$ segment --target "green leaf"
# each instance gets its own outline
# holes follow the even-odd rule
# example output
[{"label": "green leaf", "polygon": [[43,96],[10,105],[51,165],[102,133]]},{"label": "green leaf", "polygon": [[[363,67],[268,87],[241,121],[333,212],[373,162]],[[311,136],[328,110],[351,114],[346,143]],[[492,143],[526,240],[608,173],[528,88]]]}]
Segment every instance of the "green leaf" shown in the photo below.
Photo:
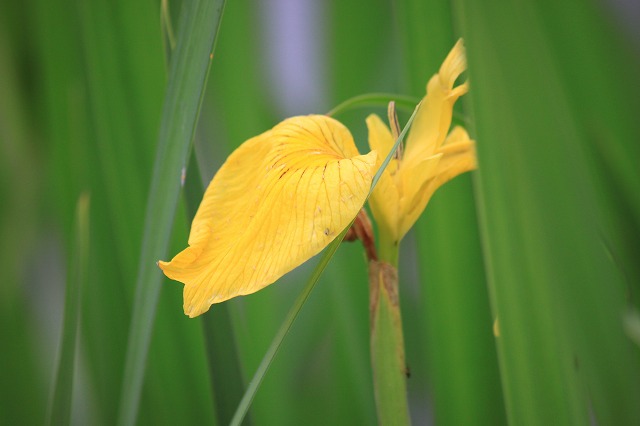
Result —
[{"label": "green leaf", "polygon": [[177,47],[172,57],[152,180],[146,211],[145,228],[136,286],[136,296],[128,343],[118,422],[121,426],[135,423],[143,380],[148,349],[151,336],[162,276],[154,262],[165,257],[181,187],[181,179],[189,156],[218,31],[224,8],[225,1],[196,0],[184,3],[178,28]]},{"label": "green leaf", "polygon": [[49,425],[66,425],[71,423],[71,416],[73,385],[75,370],[75,357],[77,349],[77,336],[80,325],[80,311],[82,290],[85,286],[88,275],[89,237],[89,195],[85,193],[78,199],[75,221],[75,238],[72,248],[71,264],[69,278],[67,283],[64,308],[64,318],[60,343],[58,364],[49,406],[49,411],[47,419]]},{"label": "green leaf", "polygon": [[0,196],[2,200],[0,208],[0,269],[2,273],[2,284],[0,288],[0,340],[4,343],[0,355],[0,384],[0,410],[3,422],[30,424],[41,423],[46,413],[47,388],[43,386],[41,350],[37,335],[33,329],[33,317],[27,314],[34,298],[34,293],[25,291],[30,283],[25,280],[35,268],[29,256],[36,242],[39,217],[37,208],[42,202],[38,189],[41,185],[42,162],[33,147],[35,126],[31,120],[33,113],[32,104],[27,100],[21,83],[24,75],[19,66],[23,52],[28,51],[30,42],[17,31],[21,28],[21,20],[17,18],[20,8],[19,4],[6,4],[0,17],[0,117]]},{"label": "green leaf", "polygon": [[[409,384],[409,393],[415,398],[425,384],[421,380],[424,376],[428,382],[435,424],[451,425],[468,424],[493,426],[506,423],[504,405],[494,340],[491,330],[491,316],[473,194],[472,174],[464,174],[438,189],[414,228],[415,240],[407,239],[401,247],[400,282],[407,349],[409,353],[415,345],[417,354],[406,358],[410,366],[423,359],[427,361],[424,368],[417,367]],[[397,27],[403,29],[399,34],[403,62],[405,66],[401,68],[404,86],[413,95],[424,96],[426,84],[430,76],[438,71],[444,59],[460,35],[455,33],[450,1],[403,0],[398,2]],[[417,264],[419,297],[411,293],[413,264]],[[468,128],[470,120],[459,118],[459,101],[454,112],[454,125],[460,124]],[[417,247],[417,262],[411,262],[412,254]]]},{"label": "green leaf", "polygon": [[[510,424],[640,424],[640,359],[637,348],[624,332],[622,316],[630,302],[630,283],[638,282],[637,275],[630,275],[627,282],[620,267],[631,254],[610,223],[612,218],[627,217],[627,206],[637,206],[638,194],[620,190],[639,183],[625,160],[608,162],[623,152],[636,153],[640,130],[637,118],[631,119],[638,101],[636,78],[640,68],[631,51],[625,51],[612,29],[602,23],[600,4],[593,2],[568,1],[557,7],[544,7],[538,2],[492,5],[462,0],[458,9],[467,46],[471,87],[470,99],[477,130],[479,165],[477,192],[481,217],[481,234],[489,276],[491,303],[501,331],[497,343],[508,418]],[[610,172],[625,176],[622,188],[614,177],[593,167],[605,159]],[[619,204],[611,206],[611,194],[619,194]],[[629,235],[638,235],[634,227],[625,229]]]}]

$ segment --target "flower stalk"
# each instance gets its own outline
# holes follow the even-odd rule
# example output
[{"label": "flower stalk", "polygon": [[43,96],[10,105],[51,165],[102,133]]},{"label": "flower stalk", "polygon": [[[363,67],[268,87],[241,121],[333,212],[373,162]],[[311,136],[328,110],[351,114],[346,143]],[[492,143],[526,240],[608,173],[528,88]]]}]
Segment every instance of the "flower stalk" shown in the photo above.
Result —
[{"label": "flower stalk", "polygon": [[428,82],[425,96],[421,102],[405,146],[394,144],[399,138],[400,128],[393,101],[388,105],[388,126],[374,113],[367,118],[370,148],[383,154],[378,157],[378,167],[382,168],[381,158],[393,151],[393,156],[368,200],[378,229],[378,259],[369,258],[371,357],[376,401],[379,423],[383,425],[405,425],[410,423],[406,386],[407,374],[398,287],[398,271],[399,243],[420,216],[437,188],[456,176],[476,168],[475,144],[464,128],[457,126],[450,131],[454,105],[458,98],[468,92],[468,82],[456,84],[457,80],[466,69],[464,42],[459,40],[444,61],[439,71]]},{"label": "flower stalk", "polygon": [[407,399],[406,382],[408,375],[405,359],[401,314],[399,300],[397,263],[399,250],[398,242],[389,237],[388,233],[381,233],[378,247],[381,253],[379,258],[375,245],[371,223],[364,209],[360,211],[344,240],[351,241],[358,239],[362,242],[367,256],[369,271],[370,301],[370,345],[375,397],[379,424],[384,425],[410,425],[410,419]]},{"label": "flower stalk", "polygon": [[[407,371],[405,359],[402,325],[398,288],[398,275],[396,266],[384,260],[370,260],[369,265],[370,307],[370,344],[375,396],[379,425],[409,425],[410,421],[406,389]],[[393,258],[397,259],[397,250]]]}]

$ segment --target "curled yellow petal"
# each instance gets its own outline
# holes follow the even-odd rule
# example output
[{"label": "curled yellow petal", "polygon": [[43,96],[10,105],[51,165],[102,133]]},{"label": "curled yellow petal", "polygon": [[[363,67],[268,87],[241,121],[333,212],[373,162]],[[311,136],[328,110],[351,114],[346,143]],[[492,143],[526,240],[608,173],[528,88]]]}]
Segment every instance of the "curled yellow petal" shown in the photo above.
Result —
[{"label": "curled yellow petal", "polygon": [[457,176],[465,172],[477,169],[477,160],[475,146],[475,142],[469,138],[468,134],[464,128],[456,126],[451,132],[438,152],[443,154],[443,160],[438,164],[438,169],[433,186],[433,191],[445,183]]},{"label": "curled yellow petal", "polygon": [[207,311],[211,304],[221,302],[236,296],[249,294],[262,289],[322,250],[351,222],[365,202],[375,170],[376,151],[360,156],[349,131],[337,121],[325,116],[305,116],[288,119],[266,132],[245,142],[227,160],[210,183],[192,225],[188,247],[173,258],[171,262],[158,262],[167,277],[184,283],[184,312],[192,318]]},{"label": "curled yellow petal", "polygon": [[405,151],[405,157],[409,162],[432,156],[442,144],[448,134],[451,123],[454,105],[457,99],[468,91],[468,86],[466,82],[454,88],[455,81],[466,69],[466,60],[464,44],[461,38],[451,50],[437,74],[432,77],[427,84],[426,93],[408,136]]},{"label": "curled yellow petal", "polygon": [[467,65],[463,39],[459,39],[445,59],[439,70],[438,76],[441,84],[444,90],[450,90],[453,88],[455,81],[461,73],[462,74],[466,69]]},{"label": "curled yellow petal", "polygon": [[450,180],[463,173],[477,168],[477,164],[475,148],[475,142],[471,140],[464,128],[456,126],[447,137],[444,143],[434,156],[425,159],[422,163],[415,166],[415,171],[407,170],[402,177],[411,176],[415,179],[407,178],[405,185],[414,197],[406,202],[411,204],[403,208],[404,214],[400,227],[400,237],[404,236],[415,223],[437,189]]}]

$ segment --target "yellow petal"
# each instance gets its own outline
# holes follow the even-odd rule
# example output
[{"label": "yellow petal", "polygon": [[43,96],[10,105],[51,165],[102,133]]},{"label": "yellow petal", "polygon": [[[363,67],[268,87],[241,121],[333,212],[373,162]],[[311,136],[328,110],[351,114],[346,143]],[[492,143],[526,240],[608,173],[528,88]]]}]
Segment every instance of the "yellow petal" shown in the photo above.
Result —
[{"label": "yellow petal", "polygon": [[426,93],[408,136],[404,155],[405,161],[414,164],[434,154],[444,141],[450,127],[454,104],[458,98],[468,91],[468,87],[466,83],[453,87],[456,80],[466,68],[466,61],[464,45],[461,38],[453,48],[443,63],[438,73],[431,78],[427,85]]},{"label": "yellow petal", "polygon": [[228,159],[210,183],[192,225],[188,247],[168,262],[158,262],[167,277],[184,282],[184,312],[192,318],[208,310],[211,304],[221,302],[236,296],[253,293],[268,285],[319,252],[335,238],[355,217],[366,199],[375,170],[376,152],[360,156],[348,130],[338,122],[326,116],[307,116],[288,119],[266,132],[245,142]]},{"label": "yellow petal", "polygon": [[401,239],[415,223],[425,208],[430,197],[425,196],[430,184],[436,177],[439,163],[442,161],[442,154],[437,154],[419,162],[410,168],[404,168],[404,163],[401,175],[404,195],[400,201],[400,210],[402,214],[400,218],[399,229],[399,238]]},{"label": "yellow petal", "polygon": [[376,223],[379,228],[383,229],[386,234],[395,241],[399,241],[400,237],[398,228],[399,222],[399,212],[400,206],[398,189],[394,181],[389,175],[388,171],[384,171],[369,199],[370,207]]},{"label": "yellow petal", "polygon": [[[400,195],[395,180],[392,175],[397,172],[398,165],[398,161],[393,159],[382,174],[369,200],[372,212],[377,225],[384,232],[396,241],[399,240],[398,230],[399,202]],[[366,122],[368,129],[368,139],[370,148],[378,152],[378,157],[376,167],[376,171],[384,160],[393,146],[395,142],[390,130],[377,115],[372,114],[367,117]]]},{"label": "yellow petal", "polygon": [[370,114],[366,119],[366,122],[368,130],[368,140],[370,148],[377,151],[379,155],[378,161],[382,162],[392,148],[395,142],[389,127],[382,121],[378,115],[374,114]]},{"label": "yellow petal", "polygon": [[473,170],[477,167],[475,148],[475,142],[469,138],[468,133],[460,126],[454,128],[437,154],[416,165],[413,169],[402,170],[401,174],[404,180],[404,184],[407,188],[406,193],[415,195],[403,201],[401,209],[404,213],[400,227],[400,239],[404,236],[415,223],[427,205],[436,190],[445,183],[462,173]]},{"label": "yellow petal", "polygon": [[440,81],[444,88],[451,90],[458,76],[464,72],[467,66],[466,59],[466,54],[463,40],[459,39],[450,52],[441,66],[438,74],[440,78]]},{"label": "yellow petal", "polygon": [[457,125],[451,132],[440,149],[438,151],[444,155],[438,166],[436,177],[431,185],[430,191],[432,193],[445,183],[462,173],[473,170],[477,168],[477,163],[475,147],[475,141],[471,140],[465,129]]}]

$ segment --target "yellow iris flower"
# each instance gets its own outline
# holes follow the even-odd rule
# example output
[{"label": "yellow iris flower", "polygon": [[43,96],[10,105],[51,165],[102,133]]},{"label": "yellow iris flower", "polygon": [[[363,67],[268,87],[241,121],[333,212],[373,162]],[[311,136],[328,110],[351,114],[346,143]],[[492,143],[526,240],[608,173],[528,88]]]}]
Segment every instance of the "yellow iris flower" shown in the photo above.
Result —
[{"label": "yellow iris flower", "polygon": [[[167,277],[184,283],[184,313],[193,318],[207,311],[212,304],[255,292],[272,283],[322,250],[355,218],[368,196],[373,176],[394,144],[394,136],[376,114],[367,117],[371,153],[360,156],[349,130],[337,121],[327,116],[311,115],[287,119],[270,130],[245,142],[233,152],[211,181],[193,221],[187,247],[168,262],[157,262]],[[453,88],[455,81],[466,68],[463,43],[459,40],[438,72],[428,83],[427,92],[409,133],[403,158],[394,158],[382,175],[370,199],[373,214],[382,232],[397,243],[415,222],[438,187],[455,176],[476,167],[474,144],[462,127],[456,127],[448,135],[454,102],[468,90],[467,82]]]},{"label": "yellow iris flower", "polygon": [[366,200],[375,170],[376,152],[359,155],[349,130],[330,117],[315,115],[287,119],[270,130],[245,142],[233,152],[211,181],[193,221],[187,247],[169,262],[157,262],[166,276],[184,283],[184,313],[193,318],[207,311],[211,305],[237,296],[253,293],[272,283],[322,250],[353,220]]},{"label": "yellow iris flower", "polygon": [[[462,173],[476,168],[475,144],[464,129],[458,126],[448,133],[451,124],[454,102],[469,90],[467,82],[454,87],[455,80],[466,70],[466,59],[463,41],[459,40],[446,58],[438,73],[431,78],[426,87],[426,92],[408,135],[403,155],[391,162],[383,173],[370,199],[370,205],[376,222],[381,231],[394,243],[398,243],[418,219],[436,189],[449,180]],[[390,130],[377,115],[373,114],[366,119],[369,135],[369,144],[372,150],[376,150],[379,154],[377,168],[392,148],[395,139]]]}]

